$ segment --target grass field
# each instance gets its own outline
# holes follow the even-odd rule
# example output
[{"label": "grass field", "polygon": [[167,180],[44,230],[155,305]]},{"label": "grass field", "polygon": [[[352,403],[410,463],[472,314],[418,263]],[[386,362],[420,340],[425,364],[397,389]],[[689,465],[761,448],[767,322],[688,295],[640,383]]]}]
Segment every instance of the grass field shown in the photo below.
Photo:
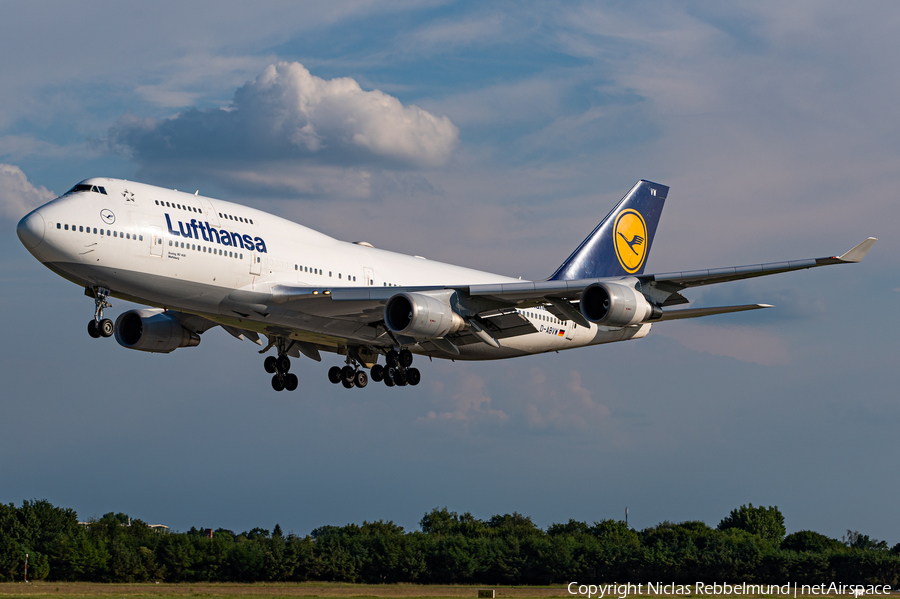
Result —
[{"label": "grass field", "polygon": [[[576,595],[569,594],[565,586],[539,587],[506,587],[398,584],[376,585],[337,583],[269,583],[241,584],[233,583],[129,584],[69,583],[35,582],[30,584],[16,583],[0,583],[0,599],[38,599],[58,597],[70,597],[74,599],[161,599],[181,597],[201,597],[207,599],[264,598],[268,599],[316,597],[333,598],[343,597],[412,598],[440,598],[455,597],[477,599],[478,589],[494,588],[497,598],[552,598],[585,599]],[[737,595],[742,598],[763,597],[777,597],[772,595]],[[711,595],[679,595],[679,599],[694,597],[707,597]],[[660,597],[656,595],[640,595],[644,597]],[[604,599],[614,599],[613,595]]]}]

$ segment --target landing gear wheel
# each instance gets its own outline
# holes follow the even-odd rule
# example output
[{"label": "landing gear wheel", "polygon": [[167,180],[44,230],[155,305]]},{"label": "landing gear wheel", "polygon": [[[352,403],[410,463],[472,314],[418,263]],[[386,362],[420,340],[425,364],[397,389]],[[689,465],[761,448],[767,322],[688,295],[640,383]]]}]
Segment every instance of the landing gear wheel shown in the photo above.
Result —
[{"label": "landing gear wheel", "polygon": [[384,371],[384,367],[376,363],[371,369],[370,374],[371,379],[375,382],[381,382],[385,376]]},{"label": "landing gear wheel", "polygon": [[404,349],[399,352],[399,364],[404,368],[410,367],[413,361],[413,355],[408,349]]},{"label": "landing gear wheel", "polygon": [[290,359],[286,356],[281,354],[276,360],[276,367],[279,372],[283,373],[287,373],[290,369]]},{"label": "landing gear wheel", "polygon": [[101,336],[97,326],[97,322],[95,320],[91,320],[88,324],[87,328],[89,335],[93,338],[98,338]]},{"label": "landing gear wheel", "polygon": [[399,364],[399,356],[398,352],[394,350],[390,350],[386,355],[386,361],[388,366],[396,368]]},{"label": "landing gear wheel", "polygon": [[360,388],[364,388],[368,383],[368,376],[365,371],[361,370],[356,372],[354,381],[356,386]]},{"label": "landing gear wheel", "polygon": [[276,364],[278,359],[274,356],[267,356],[264,361],[264,367],[266,372],[272,374],[276,373],[277,369]]},{"label": "landing gear wheel", "polygon": [[407,372],[400,370],[395,370],[394,380],[395,384],[399,386],[406,386],[408,383]]},{"label": "landing gear wheel", "polygon": [[114,325],[111,319],[103,319],[97,324],[98,331],[101,336],[106,338],[111,337],[114,333]]},{"label": "landing gear wheel", "polygon": [[407,370],[406,375],[407,380],[410,385],[414,386],[418,385],[421,380],[421,376],[420,371],[416,368],[411,368]]},{"label": "landing gear wheel", "polygon": [[342,379],[341,383],[345,388],[349,389],[353,387],[354,387],[355,383],[354,383],[353,379],[347,380],[349,379]]},{"label": "landing gear wheel", "polygon": [[297,388],[299,383],[298,378],[295,374],[289,373],[284,376],[284,388],[289,391],[295,391]]},{"label": "landing gear wheel", "polygon": [[331,383],[335,384],[339,384],[342,379],[342,370],[339,366],[334,366],[329,369],[328,374],[328,378]]},{"label": "landing gear wheel", "polygon": [[355,376],[355,370],[351,366],[347,365],[341,369],[341,377],[343,381],[353,381]]},{"label": "landing gear wheel", "polygon": [[276,374],[272,378],[272,386],[275,391],[279,392],[284,390],[285,386],[280,376]]},{"label": "landing gear wheel", "polygon": [[383,382],[384,382],[387,387],[394,387],[395,385],[393,379],[388,371],[386,370],[384,374]]}]

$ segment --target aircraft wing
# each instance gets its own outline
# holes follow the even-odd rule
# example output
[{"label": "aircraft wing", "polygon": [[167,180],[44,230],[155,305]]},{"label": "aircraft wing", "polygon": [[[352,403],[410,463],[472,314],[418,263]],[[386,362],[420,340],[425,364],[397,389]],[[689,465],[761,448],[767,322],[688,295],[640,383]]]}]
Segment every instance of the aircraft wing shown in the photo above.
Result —
[{"label": "aircraft wing", "polygon": [[[262,313],[272,308],[289,310],[346,322],[348,326],[368,327],[375,340],[389,335],[383,325],[383,311],[386,302],[397,293],[446,293],[455,310],[476,326],[454,337],[456,345],[479,341],[485,342],[534,332],[534,326],[516,310],[541,305],[560,319],[573,321],[583,326],[590,326],[575,304],[586,287],[598,282],[613,282],[622,279],[618,277],[570,280],[528,281],[479,285],[399,287],[319,287],[284,284],[274,286],[270,293],[237,290],[229,296],[231,301]],[[689,302],[678,292],[687,288],[829,265],[860,262],[873,245],[876,238],[869,238],[840,256],[714,269],[635,276],[636,287],[658,306],[664,308]],[[772,307],[765,304],[674,310],[664,310],[659,320],[671,320]]]},{"label": "aircraft wing", "polygon": [[[870,237],[843,254],[838,256],[714,269],[637,276],[640,290],[651,298],[658,305],[665,307],[689,302],[678,292],[687,288],[775,274],[829,265],[860,262],[878,239]],[[473,296],[485,297],[500,300],[519,302],[536,299],[543,299],[554,304],[553,299],[574,301],[579,298],[582,290],[594,283],[615,280],[608,278],[560,280],[470,286],[468,291]],[[562,312],[566,306],[556,306]]]}]

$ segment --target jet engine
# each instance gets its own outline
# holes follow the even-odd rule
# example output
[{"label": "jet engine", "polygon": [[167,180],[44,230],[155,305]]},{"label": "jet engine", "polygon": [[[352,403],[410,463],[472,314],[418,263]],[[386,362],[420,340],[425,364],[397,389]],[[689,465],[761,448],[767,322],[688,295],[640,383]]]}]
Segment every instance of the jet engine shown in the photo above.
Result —
[{"label": "jet engine", "polygon": [[384,314],[385,323],[389,329],[395,333],[418,338],[438,338],[459,331],[466,327],[465,321],[453,310],[449,304],[435,297],[420,293],[399,293],[390,298],[385,305]]},{"label": "jet engine", "polygon": [[593,283],[582,291],[580,302],[581,313],[590,321],[600,325],[620,327],[636,324],[659,317],[662,313],[660,309],[650,304],[642,294],[632,287],[614,283],[604,283]]},{"label": "jet engine", "polygon": [[168,353],[180,347],[187,347],[199,345],[200,341],[199,335],[186,329],[176,320],[159,309],[140,309],[125,312],[118,317],[115,324],[115,337],[118,343],[125,348],[156,353]]}]

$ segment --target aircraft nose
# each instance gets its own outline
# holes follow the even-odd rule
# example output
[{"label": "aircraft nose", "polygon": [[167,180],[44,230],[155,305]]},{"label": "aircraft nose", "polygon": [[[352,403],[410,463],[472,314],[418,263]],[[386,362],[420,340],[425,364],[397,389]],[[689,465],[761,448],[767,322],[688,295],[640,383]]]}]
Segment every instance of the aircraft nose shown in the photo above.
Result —
[{"label": "aircraft nose", "polygon": [[45,233],[45,223],[43,218],[38,211],[34,211],[29,214],[20,220],[17,226],[17,234],[20,240],[27,249],[32,249],[38,246],[41,242]]}]

